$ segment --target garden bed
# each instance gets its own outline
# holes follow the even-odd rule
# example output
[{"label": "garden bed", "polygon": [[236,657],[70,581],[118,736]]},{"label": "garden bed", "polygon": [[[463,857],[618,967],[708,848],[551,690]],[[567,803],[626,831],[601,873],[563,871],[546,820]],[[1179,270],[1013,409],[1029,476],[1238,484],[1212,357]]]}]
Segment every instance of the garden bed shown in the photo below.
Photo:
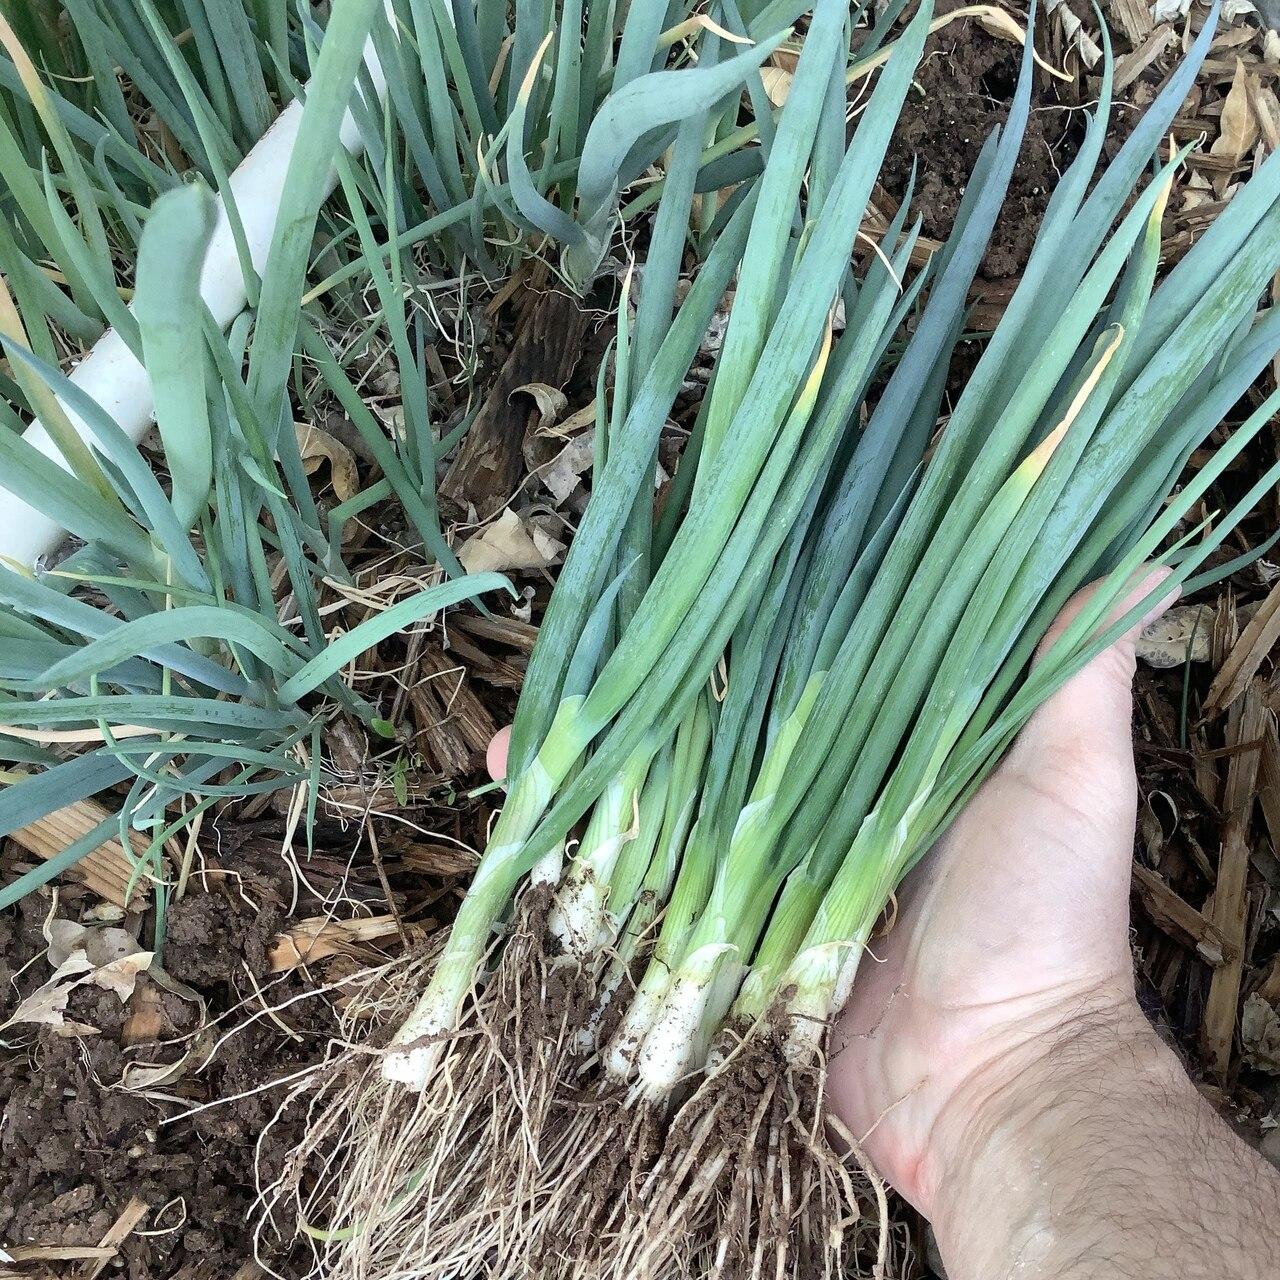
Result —
[{"label": "garden bed", "polygon": [[[524,595],[483,617],[466,605],[441,626],[384,641],[360,666],[365,695],[395,699],[411,738],[397,753],[347,727],[330,748],[335,771],[318,804],[312,849],[300,838],[290,790],[215,807],[204,819],[183,897],[170,905],[159,956],[166,982],[141,974],[123,1003],[116,990],[84,984],[5,1033],[15,1040],[0,1068],[0,1235],[20,1275],[125,1275],[134,1280],[259,1276],[254,1249],[276,1274],[303,1276],[311,1261],[287,1224],[261,1226],[255,1198],[299,1145],[302,1121],[293,1112],[272,1125],[287,1088],[325,1065],[350,976],[419,945],[449,922],[491,825],[499,793],[486,789],[485,744],[508,721],[548,589],[591,482],[587,456],[567,472],[561,442],[573,440],[572,415],[590,402],[605,344],[604,323],[626,265],[618,260],[583,301],[567,301],[549,271],[529,263],[496,292],[478,283],[448,304],[477,349],[443,354],[445,364],[479,363],[473,389],[489,444],[450,458],[441,498],[451,541],[514,576]],[[1279,700],[1269,654],[1280,609],[1280,569],[1265,557],[1196,600],[1204,611],[1177,615],[1167,650],[1202,650],[1196,661],[1140,670],[1136,731],[1142,803],[1136,857],[1134,946],[1145,1000],[1225,1116],[1265,1150],[1280,1092],[1280,930],[1270,909],[1280,888],[1280,752],[1271,711]],[[873,203],[889,219],[916,163],[915,201],[926,237],[945,236],[984,138],[1004,117],[1016,79],[1020,47],[966,16],[932,36]],[[1165,224],[1165,265],[1180,257],[1260,156],[1280,142],[1275,37],[1247,14],[1225,26],[1174,132],[1178,142],[1207,137],[1176,183]],[[972,297],[973,351],[1014,288],[1054,182],[1080,145],[1079,111],[1095,97],[1099,67],[1087,68],[1059,13],[1040,18],[1038,48],[1068,79],[1038,74],[1030,124],[1007,204]],[[38,891],[0,917],[1,1010],[33,1002],[49,982],[50,921],[109,923],[150,945],[155,923],[146,910],[107,909],[92,889],[68,880]],[[1182,49],[1183,20],[1155,23],[1140,2],[1113,5],[1118,75],[1113,144],[1122,141],[1131,112],[1149,103]],[[375,591],[419,562],[401,549],[406,519],[391,500],[360,515],[359,582]],[[661,458],[672,469],[702,389],[695,381],[682,391]],[[1243,1034],[1209,1014],[1211,989],[1229,984],[1244,1003]],[[332,437],[359,445],[339,406],[323,394],[307,409]],[[1262,543],[1280,515],[1274,499],[1235,535],[1233,554]],[[1272,433],[1229,477],[1238,486],[1272,462],[1279,437]],[[1223,866],[1243,851],[1248,871],[1229,894],[1213,894]],[[0,859],[5,881],[33,862],[29,850],[9,840]],[[920,1224],[911,1223],[913,1275],[928,1274]],[[321,466],[313,487],[331,503],[333,474]],[[378,409],[394,412],[400,390],[387,382]],[[1077,4],[1085,34],[1097,38],[1092,12]],[[355,448],[352,465],[367,479],[370,460]]]}]

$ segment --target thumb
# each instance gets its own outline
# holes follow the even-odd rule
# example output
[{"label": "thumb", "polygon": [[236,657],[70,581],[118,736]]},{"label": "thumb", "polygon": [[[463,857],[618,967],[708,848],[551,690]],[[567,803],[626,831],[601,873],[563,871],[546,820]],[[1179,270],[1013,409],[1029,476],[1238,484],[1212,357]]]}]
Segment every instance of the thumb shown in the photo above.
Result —
[{"label": "thumb", "polygon": [[486,752],[486,768],[494,782],[504,782],[506,774],[508,753],[511,735],[511,726],[507,725],[498,730],[489,743]]},{"label": "thumb", "polygon": [[[1038,753],[1048,750],[1058,754],[1081,746],[1110,759],[1129,760],[1131,751],[1132,681],[1136,666],[1136,642],[1142,630],[1157,618],[1178,598],[1175,588],[1159,600],[1149,612],[1049,697],[1028,723],[1023,736]],[[1067,603],[1037,648],[1037,662],[1048,652],[1100,586],[1099,582],[1083,588]],[[1143,573],[1109,615],[1106,626],[1116,621],[1153,592],[1171,573],[1163,567]]]}]

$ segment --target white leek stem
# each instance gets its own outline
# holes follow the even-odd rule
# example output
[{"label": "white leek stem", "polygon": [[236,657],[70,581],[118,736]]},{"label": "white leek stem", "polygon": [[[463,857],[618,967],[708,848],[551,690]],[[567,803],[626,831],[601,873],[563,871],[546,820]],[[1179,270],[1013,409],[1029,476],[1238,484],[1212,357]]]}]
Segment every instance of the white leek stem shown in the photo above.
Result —
[{"label": "white leek stem", "polygon": [[606,914],[604,895],[594,874],[588,869],[579,869],[576,874],[573,864],[557,895],[549,920],[549,929],[566,954],[584,960],[596,954],[607,941]]},{"label": "white leek stem", "polygon": [[[636,1060],[638,1087],[642,1095],[652,1101],[664,1100],[705,1053],[704,1021],[723,970],[722,960],[726,953],[737,950],[731,943],[714,943],[699,948],[683,961],[640,1047]],[[739,966],[728,965],[734,987],[742,975]]]},{"label": "white leek stem", "polygon": [[789,967],[780,987],[792,993],[786,1002],[791,1023],[786,1044],[786,1052],[791,1061],[798,1064],[811,1060],[820,1048],[829,1022],[847,1001],[865,949],[865,937],[854,942],[821,944],[800,952]]},{"label": "white leek stem", "polygon": [[605,1069],[614,1081],[620,1082],[628,1078],[671,984],[671,971],[664,966],[651,963],[631,999],[626,1012],[603,1056]]},{"label": "white leek stem", "polygon": [[443,1036],[455,1027],[458,1012],[477,979],[478,966],[491,941],[494,924],[510,896],[511,881],[510,864],[519,856],[523,841],[488,848],[454,923],[429,987],[392,1041],[393,1050],[381,1062],[384,1078],[421,1090],[432,1077],[444,1044]]},{"label": "white leek stem", "polygon": [[536,862],[530,873],[530,884],[537,886],[555,886],[559,882],[563,864],[565,849],[565,841],[560,841]]},{"label": "white leek stem", "polygon": [[[261,272],[271,246],[285,181],[303,113],[303,101],[296,99],[284,109],[230,177],[230,187],[254,267]],[[154,398],[147,372],[115,330],[108,330],[71,374],[70,380],[99,404],[136,443],[153,423]],[[245,308],[248,296],[224,203],[218,198],[216,226],[205,256],[200,283],[200,293],[217,323],[224,328]],[[67,533],[56,522],[4,489],[0,489],[0,558],[15,561],[28,568],[57,549]],[[25,430],[23,438],[48,458],[70,470],[42,423],[36,420]],[[343,118],[339,138],[346,151],[356,156],[364,149],[360,131],[349,111]],[[369,77],[380,98],[385,93],[386,81],[370,38],[363,54]],[[74,430],[89,443],[95,439],[87,424],[64,401],[63,408]],[[326,194],[337,183],[336,171],[329,171]],[[392,18],[392,4],[387,0],[386,13]]]},{"label": "white leek stem", "polygon": [[[471,912],[460,911],[427,992],[392,1040],[392,1050],[382,1061],[382,1076],[387,1079],[421,1091],[429,1082],[444,1051],[447,1033],[455,1026],[458,1010],[476,981],[479,962],[490,942],[497,915],[492,904],[505,902],[509,896],[509,865],[522,849],[522,842],[518,841],[488,849],[469,890],[464,909],[470,904]],[[537,861],[529,875],[531,885],[553,885],[558,881],[565,847],[561,841]]]},{"label": "white leek stem", "polygon": [[549,920],[551,933],[570,955],[586,960],[615,939],[616,931],[611,930],[606,907],[609,880],[622,850],[637,834],[633,813],[639,783],[624,773],[610,782],[596,804],[580,847],[568,868]]}]

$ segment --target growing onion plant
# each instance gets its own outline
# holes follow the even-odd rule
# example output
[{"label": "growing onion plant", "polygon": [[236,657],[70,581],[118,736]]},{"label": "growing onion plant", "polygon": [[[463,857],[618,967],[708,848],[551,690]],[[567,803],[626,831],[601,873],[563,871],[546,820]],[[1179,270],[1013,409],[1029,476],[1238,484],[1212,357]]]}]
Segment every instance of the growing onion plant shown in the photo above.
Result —
[{"label": "growing onion plant", "polygon": [[[377,735],[395,732],[339,675],[359,652],[441,607],[502,585],[490,575],[464,580],[435,506],[436,464],[467,428],[466,415],[447,430],[431,397],[424,351],[437,338],[426,307],[405,308],[443,273],[496,275],[561,233],[585,288],[604,254],[622,183],[649,166],[682,116],[724,101],[782,37],[718,58],[716,35],[697,66],[698,23],[645,37],[665,6],[567,16],[595,33],[582,59],[556,45],[559,9],[483,5],[455,16],[439,3],[336,0],[324,27],[280,0],[0,6],[1,341],[8,360],[0,391],[0,631],[10,641],[0,675],[6,791],[0,802],[0,834],[127,780],[132,786],[111,823],[152,837],[137,874],[156,873],[164,842],[214,803],[280,787],[305,785],[314,812],[325,725],[339,712],[357,716]],[[331,644],[324,621],[323,584],[350,581],[341,546],[347,522],[388,497],[399,502],[426,558],[452,579],[367,620]],[[383,478],[324,515],[310,490],[292,417],[324,394],[338,401]],[[400,385],[404,426],[391,433],[364,402],[353,360],[381,348]],[[276,182],[247,181],[287,103],[305,98]],[[68,866],[104,839],[108,821],[0,895],[7,902]],[[153,411],[170,484],[163,488],[132,444]],[[574,217],[549,229],[537,223],[551,181]],[[82,544],[53,570],[38,562],[62,529]],[[65,365],[91,343],[92,395]]]},{"label": "growing onion plant", "polygon": [[[67,471],[12,430],[0,430],[4,485],[56,519],[84,543],[49,571],[33,574],[16,564],[0,565],[0,633],[6,638],[0,668],[0,758],[6,761],[0,828],[7,832],[127,779],[132,784],[118,812],[37,869],[0,890],[0,905],[12,901],[131,825],[151,837],[136,874],[156,878],[158,930],[165,914],[160,852],[170,838],[220,799],[306,783],[314,799],[324,727],[338,711],[353,715],[377,735],[394,736],[377,708],[352,691],[340,674],[362,652],[447,605],[509,585],[498,574],[462,575],[426,589],[332,637],[320,613],[324,577],[347,578],[340,556],[341,532],[356,503],[341,505],[322,518],[309,489],[291,419],[266,417],[263,384],[254,385],[248,314],[224,338],[200,303],[197,272],[213,219],[210,194],[194,184],[165,194],[152,209],[142,238],[132,318],[155,394],[157,423],[173,478],[168,492],[109,413],[35,352],[9,293],[0,286],[0,339],[14,371],[57,440],[79,441],[60,406],[65,403],[93,432],[92,446],[66,447]],[[424,504],[404,503],[429,543],[433,530]]]},{"label": "growing onion plant", "polygon": [[[1205,567],[1230,530],[1280,479],[1273,465],[1228,508],[1202,518],[1205,495],[1280,408],[1277,392],[1232,428],[1186,484],[1181,474],[1280,351],[1280,316],[1258,306],[1280,261],[1280,158],[1268,158],[1188,254],[1160,279],[1160,221],[1183,151],[1159,159],[1165,134],[1210,45],[1212,21],[1111,161],[1101,164],[1111,109],[1111,56],[1078,153],[1055,188],[1017,290],[938,426],[972,283],[1004,200],[1030,106],[1030,46],[1007,121],[983,146],[948,240],[913,276],[907,204],[878,244],[859,229],[925,41],[928,5],[896,34],[848,139],[845,93],[864,49],[844,0],[817,0],[784,108],[756,115],[751,172],[717,211],[706,257],[678,306],[675,286],[704,158],[738,115],[713,102],[684,118],[671,144],[633,316],[630,285],[620,302],[612,381],[598,400],[600,453],[590,502],[547,609],[515,718],[504,802],[469,893],[438,952],[373,985],[358,1011],[403,1020],[380,1051],[354,1057],[321,1106],[292,1183],[326,1275],[842,1275],[861,1239],[848,1168],[821,1124],[823,1045],[890,894],[987,775],[1037,705],[1172,590],[1192,591],[1241,562]],[[730,316],[691,439],[656,520],[651,501],[657,438],[726,289]],[[1090,581],[1098,588],[1034,666],[1034,650],[1068,598]],[[1161,586],[1133,592],[1152,563],[1168,569]]]},{"label": "growing onion plant", "polygon": [[[0,445],[0,483],[6,491],[0,549],[23,544],[22,511],[70,532],[80,544],[54,567],[31,567],[20,557],[0,563],[0,631],[6,641],[0,679],[0,760],[5,761],[0,830],[8,832],[123,781],[131,784],[117,811],[50,861],[0,890],[7,904],[129,826],[150,838],[135,873],[156,886],[156,933],[163,933],[166,882],[159,856],[167,841],[215,803],[285,786],[305,786],[314,812],[324,729],[337,713],[355,716],[375,735],[393,736],[379,709],[351,690],[342,670],[366,649],[445,606],[506,585],[497,575],[455,576],[332,636],[321,616],[324,581],[350,582],[341,554],[343,527],[372,500],[363,493],[323,516],[308,486],[290,401],[293,358],[312,240],[342,117],[376,8],[351,2],[334,5],[322,49],[314,50],[310,87],[263,270],[245,266],[254,305],[224,334],[202,301],[201,274],[214,226],[214,197],[200,173],[207,168],[218,186],[260,119],[216,120],[204,95],[219,74],[194,55],[189,65],[148,1],[115,10],[116,31],[76,5],[78,57],[116,61],[154,100],[190,117],[191,168],[179,182],[171,149],[162,168],[101,101],[96,118],[48,89],[13,25],[1,23],[11,97],[0,111],[0,168],[14,215],[5,232],[0,333],[10,375]],[[367,413],[357,421],[385,474],[372,498],[396,494],[429,555],[450,574],[461,572],[442,533],[433,499],[437,442],[424,416],[409,418],[405,440],[393,441]],[[65,348],[95,337],[103,320],[114,326],[107,340],[127,356],[119,397],[96,401],[62,371]],[[171,481],[163,487],[119,421],[134,417],[129,377],[142,372]],[[44,66],[56,69],[64,32],[29,14]],[[212,7],[192,20],[221,22],[220,59],[236,54],[234,10]],[[233,97],[237,113],[246,112],[263,84],[251,78]],[[324,343],[330,383],[351,385]],[[48,448],[37,448],[23,418],[36,414]],[[314,311],[301,322],[309,336],[326,321]],[[162,66],[169,67],[175,94],[159,92]],[[388,320],[392,335],[406,332],[403,310]]]},{"label": "growing onion plant", "polygon": [[[565,54],[544,67],[541,57],[559,29],[555,10],[485,11],[455,19],[440,5],[349,0],[334,7],[323,34],[305,9],[294,16],[285,0],[219,0],[208,7],[137,0],[111,6],[77,3],[0,9],[0,173],[7,224],[0,231],[0,262],[37,355],[51,364],[86,343],[97,343],[75,376],[136,440],[146,427],[154,401],[128,300],[144,214],[157,195],[199,177],[217,194],[219,220],[201,279],[201,293],[224,328],[247,305],[258,313],[253,342],[276,384],[297,326],[299,265],[311,256],[320,281],[301,291],[302,301],[327,303],[307,328],[358,335],[347,348],[364,351],[379,323],[367,314],[365,285],[373,284],[405,391],[410,470],[424,468],[427,408],[412,388],[429,380],[419,353],[439,336],[422,305],[407,324],[402,297],[427,296],[451,275],[462,285],[477,268],[493,278],[559,233],[574,253],[576,284],[586,288],[605,249],[620,183],[658,156],[675,119],[725,94],[764,59],[781,36],[718,64],[715,36],[696,53],[699,24],[676,24],[646,63],[623,55],[653,16],[637,5],[620,21],[620,74],[615,74],[613,12],[606,7],[587,24],[609,38],[587,61],[592,91],[580,85],[581,60]],[[0,509],[7,527],[0,549],[28,564],[55,547],[60,530],[39,507],[6,499]],[[39,412],[20,380],[5,378],[2,418],[18,432]],[[582,185],[579,214],[546,227],[544,188],[553,177],[562,202]],[[528,108],[552,98],[551,137],[524,127]],[[53,442],[42,422],[28,437],[56,460],[72,441]],[[314,207],[339,180],[334,157],[341,158],[343,200]],[[309,78],[322,34],[328,73],[313,83]],[[321,357],[326,383],[341,398],[348,389]],[[441,535],[433,513],[430,552],[439,557]],[[310,112],[300,113],[298,97],[320,93]],[[526,69],[521,52],[536,47],[540,58]],[[272,245],[279,249],[272,273],[263,275]],[[684,69],[648,74],[669,59]]]}]

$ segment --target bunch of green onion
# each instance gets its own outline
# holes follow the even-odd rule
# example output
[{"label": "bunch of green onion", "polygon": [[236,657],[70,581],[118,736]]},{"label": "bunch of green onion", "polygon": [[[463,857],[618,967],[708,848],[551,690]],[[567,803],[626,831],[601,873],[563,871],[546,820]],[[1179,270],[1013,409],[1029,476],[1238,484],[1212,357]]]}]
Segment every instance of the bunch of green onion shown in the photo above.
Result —
[{"label": "bunch of green onion", "polygon": [[[818,1121],[824,1030],[847,997],[867,942],[894,888],[989,773],[1035,707],[1156,603],[1130,597],[1143,565],[1169,566],[1158,595],[1203,586],[1207,557],[1280,476],[1274,465],[1229,509],[1188,530],[1187,516],[1280,407],[1273,393],[1180,489],[1183,468],[1280,351],[1280,314],[1257,306],[1280,261],[1280,158],[1265,162],[1188,254],[1157,284],[1161,215],[1182,154],[1143,177],[1210,44],[1212,22],[1111,162],[1097,172],[1110,114],[1111,61],[1078,154],[1054,192],[1018,288],[938,433],[939,413],[970,290],[1008,187],[1030,105],[1030,47],[1007,123],[983,146],[947,243],[912,277],[907,204],[855,273],[854,242],[925,41],[927,4],[899,36],[846,145],[848,10],[843,0],[817,0],[786,105],[761,136],[764,171],[727,201],[692,289],[675,305],[677,276],[709,122],[706,111],[683,120],[670,154],[634,314],[623,290],[611,389],[602,377],[594,492],[544,618],[513,727],[507,798],[460,913],[392,1042],[315,1117],[325,1177],[308,1182],[302,1210],[330,1274],[346,1276],[755,1274],[838,1274],[855,1242],[841,1165]],[[733,309],[693,434],[657,521],[651,503],[657,437],[729,284]],[[1034,669],[1032,653],[1068,597],[1091,580],[1099,587]]]}]

